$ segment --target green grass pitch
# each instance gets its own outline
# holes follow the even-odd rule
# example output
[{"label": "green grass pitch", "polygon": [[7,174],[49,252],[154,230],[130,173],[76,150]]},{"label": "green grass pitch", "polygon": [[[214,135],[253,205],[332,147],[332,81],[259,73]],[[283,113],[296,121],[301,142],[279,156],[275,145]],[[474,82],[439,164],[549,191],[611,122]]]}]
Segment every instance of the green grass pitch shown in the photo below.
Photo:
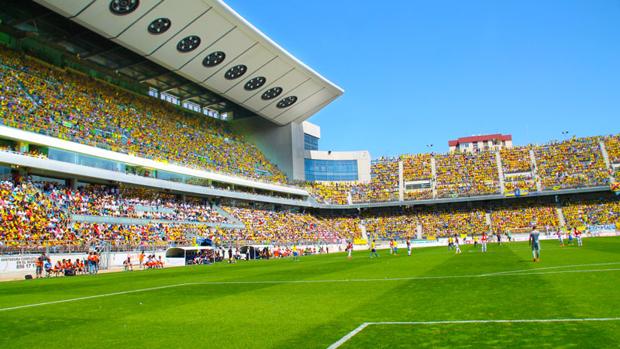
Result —
[{"label": "green grass pitch", "polygon": [[[462,347],[599,348],[620,346],[620,238],[584,239],[584,247],[560,247],[555,240],[542,242],[542,262],[533,263],[527,243],[489,244],[488,254],[466,245],[460,256],[441,248],[416,249],[410,258],[403,249],[397,257],[381,250],[379,259],[369,259],[367,252],[355,252],[352,261],[342,254],[303,257],[297,262],[287,259],[129,272],[76,277],[0,283],[0,348],[231,348],[327,348],[365,322],[419,322],[423,324],[371,324],[343,343],[341,348],[445,348]],[[435,321],[491,320],[577,319],[607,318],[607,321],[426,323]]]}]

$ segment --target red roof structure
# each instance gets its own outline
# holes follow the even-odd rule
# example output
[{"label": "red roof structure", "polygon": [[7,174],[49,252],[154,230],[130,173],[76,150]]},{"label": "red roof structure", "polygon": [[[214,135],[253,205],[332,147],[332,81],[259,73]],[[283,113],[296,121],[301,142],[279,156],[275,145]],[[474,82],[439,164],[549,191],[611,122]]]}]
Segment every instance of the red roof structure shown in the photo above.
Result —
[{"label": "red roof structure", "polygon": [[492,134],[484,135],[464,137],[459,138],[455,140],[449,140],[449,146],[457,146],[458,144],[465,143],[484,141],[494,140],[505,141],[512,141],[512,135]]}]

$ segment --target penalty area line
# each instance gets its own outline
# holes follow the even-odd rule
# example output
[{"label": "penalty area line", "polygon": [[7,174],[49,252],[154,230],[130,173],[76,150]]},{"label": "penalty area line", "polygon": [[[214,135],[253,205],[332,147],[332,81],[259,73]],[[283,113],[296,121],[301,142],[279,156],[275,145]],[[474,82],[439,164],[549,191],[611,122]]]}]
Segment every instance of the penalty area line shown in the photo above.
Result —
[{"label": "penalty area line", "polygon": [[477,324],[500,323],[550,323],[573,322],[595,322],[616,321],[620,321],[620,317],[602,317],[598,318],[572,318],[538,319],[495,319],[461,320],[448,320],[426,321],[397,321],[375,322],[365,322],[329,346],[327,349],[334,349],[338,348],[369,326],[374,325],[407,325],[414,326],[435,325],[458,324]]}]

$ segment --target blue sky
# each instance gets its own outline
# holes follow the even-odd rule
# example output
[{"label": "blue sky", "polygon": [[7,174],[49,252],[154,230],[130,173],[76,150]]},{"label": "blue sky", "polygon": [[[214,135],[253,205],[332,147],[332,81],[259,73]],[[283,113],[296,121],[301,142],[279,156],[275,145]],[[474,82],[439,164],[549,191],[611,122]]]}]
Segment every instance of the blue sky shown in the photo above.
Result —
[{"label": "blue sky", "polygon": [[446,152],[448,139],[484,133],[511,133],[515,144],[542,143],[562,137],[564,129],[578,136],[620,133],[620,0],[517,0],[511,1],[439,0],[426,1],[410,0],[370,2],[346,0],[266,0],[262,1],[226,0],[230,6],[291,53],[345,90],[345,94],[310,119],[322,127],[321,150],[370,150],[372,157],[429,151],[426,144],[434,144],[434,151]]}]

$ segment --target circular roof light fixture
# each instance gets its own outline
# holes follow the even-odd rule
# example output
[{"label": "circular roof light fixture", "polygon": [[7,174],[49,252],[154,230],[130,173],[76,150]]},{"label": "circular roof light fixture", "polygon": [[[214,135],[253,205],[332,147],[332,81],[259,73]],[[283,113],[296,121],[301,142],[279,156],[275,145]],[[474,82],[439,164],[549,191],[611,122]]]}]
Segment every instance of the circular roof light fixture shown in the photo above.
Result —
[{"label": "circular roof light fixture", "polygon": [[226,57],[225,53],[221,51],[216,51],[209,54],[204,58],[202,62],[203,66],[208,67],[213,67],[218,65],[224,61]]},{"label": "circular roof light fixture", "polygon": [[171,21],[167,18],[160,18],[156,19],[150,23],[147,29],[149,33],[156,35],[161,34],[165,32],[169,29],[171,25]]},{"label": "circular roof light fixture", "polygon": [[284,90],[280,87],[273,87],[264,92],[261,97],[264,100],[270,100],[279,96],[283,91]]},{"label": "circular roof light fixture", "polygon": [[276,106],[281,109],[289,107],[292,105],[296,102],[298,98],[295,96],[291,96],[284,98],[278,102]]},{"label": "circular roof light fixture", "polygon": [[113,14],[118,15],[125,15],[134,12],[138,8],[139,4],[139,0],[112,0],[109,5],[109,9]]},{"label": "circular roof light fixture", "polygon": [[177,45],[177,49],[179,52],[186,53],[194,50],[199,46],[201,41],[200,37],[199,37],[195,35],[191,35],[186,37],[179,41]]},{"label": "circular roof light fixture", "polygon": [[244,89],[248,91],[256,90],[257,89],[261,87],[265,84],[267,80],[265,77],[259,76],[253,78],[246,82],[245,86],[244,84]]},{"label": "circular roof light fixture", "polygon": [[247,71],[247,66],[246,66],[242,64],[234,66],[227,71],[224,76],[227,80],[233,80],[238,78],[245,74]]}]

